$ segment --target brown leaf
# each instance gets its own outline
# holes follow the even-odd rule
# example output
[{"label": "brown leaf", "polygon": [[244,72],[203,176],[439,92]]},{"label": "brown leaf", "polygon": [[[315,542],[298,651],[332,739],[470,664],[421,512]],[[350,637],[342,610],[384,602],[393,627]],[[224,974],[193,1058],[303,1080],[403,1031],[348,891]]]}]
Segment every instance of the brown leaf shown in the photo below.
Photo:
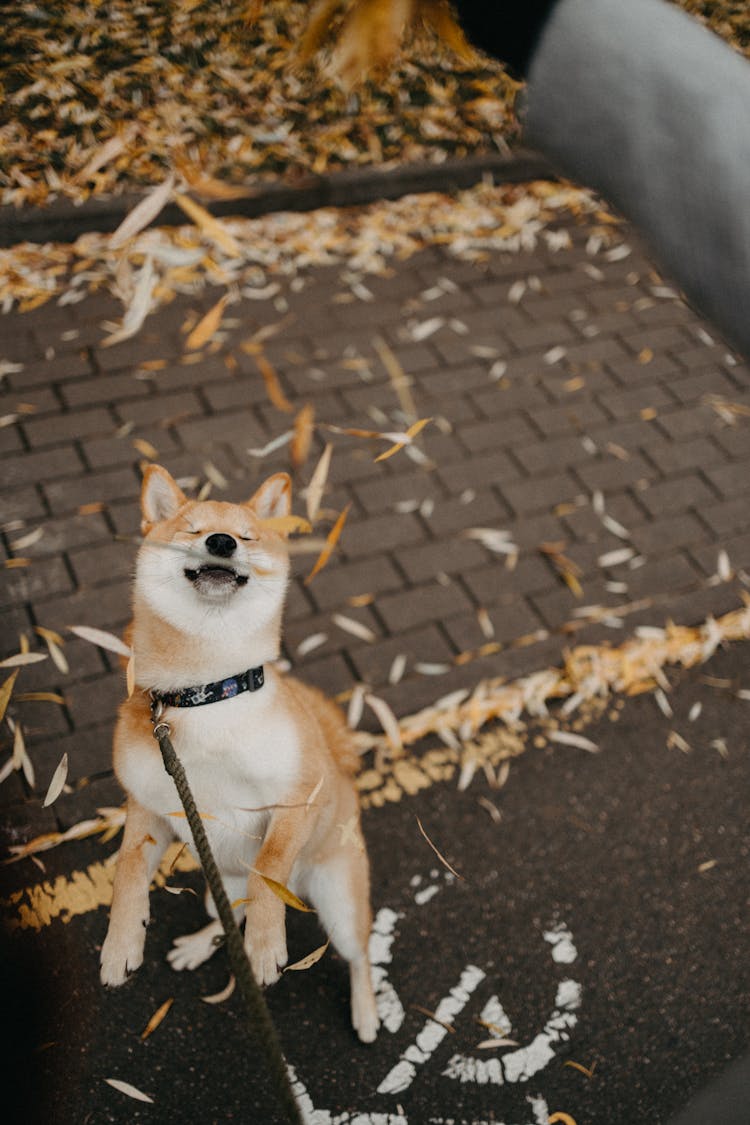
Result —
[{"label": "brown leaf", "polygon": [[174,1001],[174,997],[170,997],[154,1012],[140,1036],[142,1042],[148,1038],[158,1027],[164,1019],[169,1011]]},{"label": "brown leaf", "polygon": [[264,354],[261,353],[255,356],[255,362],[263,378],[267,394],[272,404],[281,411],[287,413],[292,413],[294,408],[286,396],[281,386],[277,372]]},{"label": "brown leaf", "polygon": [[273,893],[287,905],[301,912],[314,912],[312,908],[305,903],[282,883],[270,877],[265,875],[253,867],[251,870],[258,875]]},{"label": "brown leaf", "polygon": [[342,510],[327,537],[325,544],[312,569],[304,580],[304,585],[309,585],[312,580],[323,568],[327,564],[336,545],[340,537],[351,507],[351,502]]},{"label": "brown leaf", "polygon": [[305,463],[309,455],[314,429],[314,423],[315,407],[310,403],[306,403],[296,415],[293,425],[293,432],[290,449],[292,465],[295,470],[300,469]]},{"label": "brown leaf", "polygon": [[16,679],[18,675],[18,669],[8,677],[0,687],[0,722],[4,716],[12,694]]},{"label": "brown leaf", "polygon": [[291,971],[299,971],[308,969],[322,958],[329,946],[330,940],[298,961],[285,967],[284,972]]},{"label": "brown leaf", "polygon": [[403,435],[405,440],[399,441],[375,458],[376,463],[386,460],[402,449],[413,440],[432,419],[430,418],[423,418],[412,424]]},{"label": "brown leaf", "polygon": [[224,310],[229,300],[229,294],[224,294],[203,317],[188,335],[185,345],[187,350],[194,351],[204,346],[213,336],[220,326]]},{"label": "brown leaf", "polygon": [[191,220],[209,240],[213,242],[230,257],[243,257],[243,252],[236,240],[222,223],[211,215],[207,210],[187,196],[181,195],[175,195],[175,201]]}]

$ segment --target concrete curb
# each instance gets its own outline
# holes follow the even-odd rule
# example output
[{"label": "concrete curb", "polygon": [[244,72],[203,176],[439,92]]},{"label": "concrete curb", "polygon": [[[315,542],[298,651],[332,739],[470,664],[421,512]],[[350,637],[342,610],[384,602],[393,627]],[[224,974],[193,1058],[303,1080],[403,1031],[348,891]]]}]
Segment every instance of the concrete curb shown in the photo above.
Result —
[{"label": "concrete curb", "polygon": [[[449,192],[468,188],[489,176],[495,184],[556,177],[549,163],[539,154],[519,148],[509,156],[490,154],[447,160],[439,164],[415,163],[386,168],[378,167],[357,168],[322,176],[308,175],[293,185],[281,182],[249,187],[247,194],[231,200],[211,201],[205,205],[217,217],[230,215],[251,218],[278,211],[307,211],[319,208],[361,205],[384,199],[394,199],[406,194],[433,191]],[[94,231],[111,233],[143,196],[139,192],[122,195],[94,198],[79,207],[64,199],[43,208],[5,209],[0,213],[0,249],[23,242],[75,241],[82,234]],[[169,204],[158,216],[159,225],[178,225],[186,221],[184,214],[175,204]]]}]

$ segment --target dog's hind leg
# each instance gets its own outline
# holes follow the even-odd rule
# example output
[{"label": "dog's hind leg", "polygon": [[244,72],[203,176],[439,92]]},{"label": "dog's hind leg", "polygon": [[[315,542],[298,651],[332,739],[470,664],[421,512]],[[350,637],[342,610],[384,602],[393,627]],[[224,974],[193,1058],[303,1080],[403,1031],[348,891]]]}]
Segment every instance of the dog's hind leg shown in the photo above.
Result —
[{"label": "dog's hind leg", "polygon": [[[216,907],[207,888],[206,895],[206,910],[213,920],[197,931],[177,938],[166,957],[173,969],[178,971],[195,969],[209,959],[221,943],[223,928],[218,918]],[[231,903],[244,896],[246,883],[245,876],[224,876],[224,884]],[[239,923],[244,913],[244,903],[239,903],[234,909],[235,920]]]},{"label": "dog's hind leg", "polygon": [[372,1042],[376,1037],[379,1024],[372,982],[368,946],[372,919],[369,903],[369,872],[366,854],[356,844],[346,843],[339,851],[307,873],[305,881],[306,891],[337,951],[349,963],[351,994],[351,1017],[353,1026],[362,1042]]}]

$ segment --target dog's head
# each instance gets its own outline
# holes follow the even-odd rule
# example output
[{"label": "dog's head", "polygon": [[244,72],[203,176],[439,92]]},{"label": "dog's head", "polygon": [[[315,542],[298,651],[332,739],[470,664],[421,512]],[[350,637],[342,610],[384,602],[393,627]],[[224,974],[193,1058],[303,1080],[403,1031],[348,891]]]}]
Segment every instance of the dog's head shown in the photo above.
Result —
[{"label": "dog's head", "polygon": [[187,631],[204,624],[212,609],[222,614],[238,611],[244,621],[263,627],[280,613],[289,574],[289,557],[284,535],[273,527],[274,520],[291,514],[291,481],[287,473],[273,474],[245,504],[189,500],[169,473],[161,466],[151,465],[145,470],[141,498],[143,543],[139,552],[136,573],[136,592],[154,612],[174,626]]}]

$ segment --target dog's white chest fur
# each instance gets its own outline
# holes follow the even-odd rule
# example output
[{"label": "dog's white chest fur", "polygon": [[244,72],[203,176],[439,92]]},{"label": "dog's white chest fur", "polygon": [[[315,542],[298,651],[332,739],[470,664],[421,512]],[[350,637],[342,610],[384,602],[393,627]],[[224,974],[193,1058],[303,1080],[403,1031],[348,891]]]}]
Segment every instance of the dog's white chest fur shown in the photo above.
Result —
[{"label": "dog's white chest fur", "polygon": [[[182,765],[220,868],[230,873],[245,873],[261,842],[273,806],[283,804],[300,770],[300,741],[294,721],[288,713],[274,706],[275,684],[271,681],[259,692],[197,707],[168,709],[164,718],[169,724],[173,744]],[[164,769],[160,758],[150,746],[145,752],[128,755],[122,781],[139,802],[170,821],[176,834],[188,843],[193,841],[173,782]]]}]

